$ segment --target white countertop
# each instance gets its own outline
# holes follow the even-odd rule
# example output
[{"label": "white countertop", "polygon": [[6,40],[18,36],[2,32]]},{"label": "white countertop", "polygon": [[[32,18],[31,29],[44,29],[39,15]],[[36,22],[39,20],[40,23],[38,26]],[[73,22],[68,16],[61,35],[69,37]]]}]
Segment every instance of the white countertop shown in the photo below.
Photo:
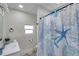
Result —
[{"label": "white countertop", "polygon": [[7,55],[18,52],[19,50],[20,52],[20,48],[18,43],[15,39],[12,43],[7,44],[3,50],[2,56],[3,55]]}]

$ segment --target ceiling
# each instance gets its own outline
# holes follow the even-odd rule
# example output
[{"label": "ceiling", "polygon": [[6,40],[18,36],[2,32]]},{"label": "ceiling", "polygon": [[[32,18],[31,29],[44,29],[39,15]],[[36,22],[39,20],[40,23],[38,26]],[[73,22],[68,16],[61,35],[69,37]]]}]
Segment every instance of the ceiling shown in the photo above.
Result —
[{"label": "ceiling", "polygon": [[[61,5],[63,4],[50,3],[8,3],[8,7],[11,8],[16,9],[21,11],[26,12],[30,14],[35,15],[37,14],[37,9],[40,8],[44,9],[51,12],[51,11]],[[23,7],[22,9],[18,7],[19,4],[23,5],[24,9]]]}]

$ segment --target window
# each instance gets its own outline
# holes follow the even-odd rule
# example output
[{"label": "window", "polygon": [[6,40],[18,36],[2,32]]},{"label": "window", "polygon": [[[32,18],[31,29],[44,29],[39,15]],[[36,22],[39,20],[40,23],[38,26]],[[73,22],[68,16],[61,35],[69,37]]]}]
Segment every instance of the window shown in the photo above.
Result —
[{"label": "window", "polygon": [[32,25],[26,25],[24,26],[25,32],[25,34],[33,34],[33,29],[34,29]]}]

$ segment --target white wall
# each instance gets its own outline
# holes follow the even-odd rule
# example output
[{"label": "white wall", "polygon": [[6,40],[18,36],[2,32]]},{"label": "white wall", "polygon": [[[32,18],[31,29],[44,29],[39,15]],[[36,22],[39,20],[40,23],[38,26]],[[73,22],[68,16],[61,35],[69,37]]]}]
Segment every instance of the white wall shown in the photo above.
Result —
[{"label": "white wall", "polygon": [[[20,46],[21,50],[20,52],[13,54],[11,55],[23,55],[29,51],[30,51],[31,48],[32,50],[33,46],[34,48],[37,43],[37,38],[36,40],[37,36],[37,32],[36,34],[37,30],[36,32],[37,28],[36,30],[36,24],[37,20],[36,22],[36,17],[27,13],[26,13],[19,11],[11,9],[10,9],[8,17],[6,21],[6,37],[10,37],[12,41],[13,40],[17,40]],[[34,27],[34,33],[32,34],[27,35],[25,34],[24,25],[26,25],[27,24],[35,26]],[[11,26],[14,30],[15,31],[11,33],[10,34],[9,29]],[[28,41],[31,40],[32,40],[32,42]]]},{"label": "white wall", "polygon": [[3,18],[2,13],[2,9],[0,7],[0,38],[2,38],[3,32]]}]

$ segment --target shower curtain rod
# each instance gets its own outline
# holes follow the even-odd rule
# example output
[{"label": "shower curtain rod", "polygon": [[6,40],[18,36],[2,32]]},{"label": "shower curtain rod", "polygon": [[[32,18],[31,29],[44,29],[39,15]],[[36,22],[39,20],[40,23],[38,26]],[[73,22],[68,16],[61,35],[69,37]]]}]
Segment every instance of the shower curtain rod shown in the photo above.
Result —
[{"label": "shower curtain rod", "polygon": [[41,19],[47,16],[56,12],[65,8],[70,5],[75,4],[73,3],[69,3],[71,4],[67,4],[67,5],[60,8],[46,15],[42,17],[39,18]]}]

